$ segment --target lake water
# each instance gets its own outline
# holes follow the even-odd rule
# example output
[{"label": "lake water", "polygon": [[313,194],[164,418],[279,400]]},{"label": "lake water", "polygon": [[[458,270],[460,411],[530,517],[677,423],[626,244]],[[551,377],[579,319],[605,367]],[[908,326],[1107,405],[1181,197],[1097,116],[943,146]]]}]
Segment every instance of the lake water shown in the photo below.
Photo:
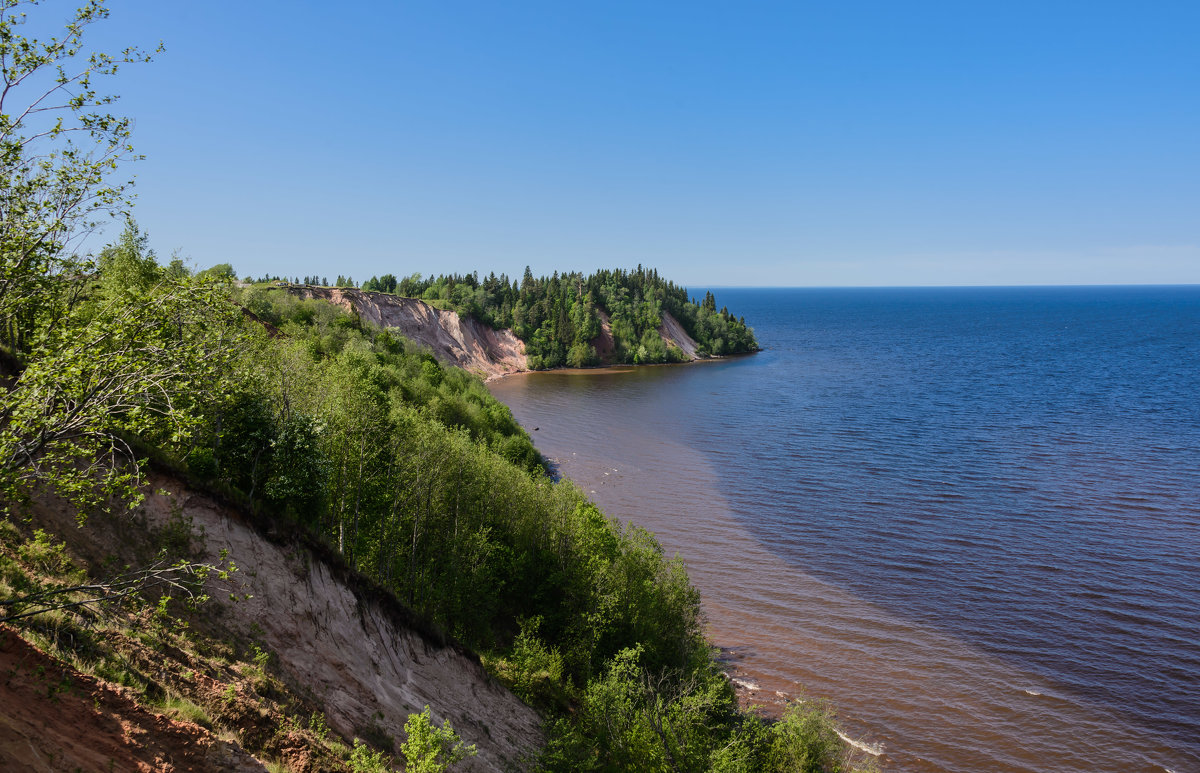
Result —
[{"label": "lake water", "polygon": [[1200,771],[1200,287],[843,289],[717,289],[717,299],[753,326],[764,351],[752,356],[682,366],[520,375],[490,384],[547,455],[610,514],[652,529],[669,552],[679,552],[703,595],[710,633],[759,702],[770,704],[802,695],[831,700],[845,732],[892,771]]}]

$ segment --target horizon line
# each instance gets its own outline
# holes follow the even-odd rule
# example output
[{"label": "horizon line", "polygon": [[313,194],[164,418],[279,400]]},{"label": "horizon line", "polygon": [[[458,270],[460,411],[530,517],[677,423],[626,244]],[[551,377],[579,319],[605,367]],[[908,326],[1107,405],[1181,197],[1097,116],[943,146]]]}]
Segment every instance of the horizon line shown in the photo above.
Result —
[{"label": "horizon line", "polygon": [[1100,287],[1117,288],[1200,288],[1200,282],[1164,283],[1091,283],[1067,284],[999,284],[887,285],[752,285],[711,284],[701,283],[684,283],[684,288],[693,286],[720,289],[902,289],[1043,289],[1096,288]]}]

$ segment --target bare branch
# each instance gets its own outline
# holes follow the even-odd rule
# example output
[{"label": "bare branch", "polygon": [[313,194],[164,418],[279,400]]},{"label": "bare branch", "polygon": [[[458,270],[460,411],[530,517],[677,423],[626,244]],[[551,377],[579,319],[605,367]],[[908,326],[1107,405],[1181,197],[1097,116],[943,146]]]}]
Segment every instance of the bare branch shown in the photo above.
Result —
[{"label": "bare branch", "polygon": [[[48,612],[111,604],[151,590],[166,588],[178,592],[187,599],[196,600],[201,597],[202,582],[210,575],[225,576],[229,570],[212,564],[188,562],[170,564],[160,561],[147,568],[122,574],[102,582],[47,588],[21,596],[0,600],[0,623],[10,623],[29,618]],[[190,578],[196,583],[191,585],[185,581]]]}]

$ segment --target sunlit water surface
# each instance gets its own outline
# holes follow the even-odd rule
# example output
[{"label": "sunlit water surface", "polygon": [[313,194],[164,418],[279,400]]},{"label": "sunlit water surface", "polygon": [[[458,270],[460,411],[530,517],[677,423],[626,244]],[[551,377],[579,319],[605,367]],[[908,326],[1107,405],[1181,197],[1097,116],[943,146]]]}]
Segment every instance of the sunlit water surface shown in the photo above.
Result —
[{"label": "sunlit water surface", "polygon": [[704,598],[711,636],[730,653],[738,675],[766,704],[802,694],[830,699],[847,735],[878,754],[885,771],[1200,771],[1200,287],[1167,288],[1057,288],[717,290],[718,300],[752,324],[765,351],[753,356],[685,366],[515,376],[490,384],[550,458],[612,515],[646,526],[685,561]]}]

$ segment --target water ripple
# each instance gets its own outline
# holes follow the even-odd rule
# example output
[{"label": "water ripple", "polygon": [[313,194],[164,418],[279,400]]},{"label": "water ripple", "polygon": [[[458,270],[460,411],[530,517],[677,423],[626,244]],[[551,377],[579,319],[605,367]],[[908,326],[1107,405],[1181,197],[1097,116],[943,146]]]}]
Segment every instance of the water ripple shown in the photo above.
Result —
[{"label": "water ripple", "polygon": [[670,551],[680,551],[701,590],[714,637],[743,653],[737,664],[767,695],[808,693],[833,698],[851,737],[881,746],[885,771],[1200,770],[1200,400],[1200,288],[1029,288],[1009,289],[870,291],[719,291],[723,301],[747,316],[768,350],[754,357],[691,368],[659,368],[583,377],[555,374],[500,381],[495,390],[523,423],[539,425],[538,447],[564,459],[562,469],[612,513],[651,527]]}]

